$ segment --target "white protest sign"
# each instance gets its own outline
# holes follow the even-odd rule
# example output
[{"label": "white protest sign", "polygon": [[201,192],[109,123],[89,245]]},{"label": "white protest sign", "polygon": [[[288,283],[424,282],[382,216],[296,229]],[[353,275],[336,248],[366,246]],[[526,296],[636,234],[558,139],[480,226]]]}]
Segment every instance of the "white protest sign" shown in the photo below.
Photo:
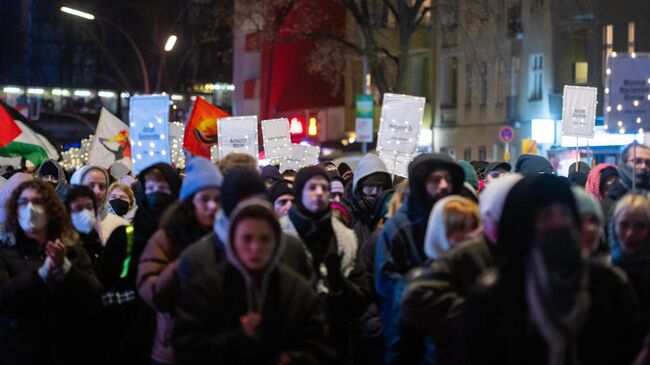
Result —
[{"label": "white protest sign", "polygon": [[423,118],[425,102],[427,100],[423,97],[419,97],[386,93],[384,96],[379,128],[377,149],[378,151],[411,156],[415,154],[418,142],[421,123]]},{"label": "white protest sign", "polygon": [[562,124],[563,135],[579,137],[593,138],[594,134],[597,98],[597,88],[588,87],[572,86],[565,85],[563,97]]},{"label": "white protest sign", "polygon": [[289,129],[289,121],[285,118],[265,120],[262,121],[263,142],[266,158],[275,161],[280,161],[291,156],[291,139]]},{"label": "white protest sign", "polygon": [[130,98],[129,114],[131,147],[134,167],[133,168],[134,172],[138,174],[147,167],[155,163],[162,162],[171,164],[171,153],[169,143],[169,100],[167,96],[157,95],[138,95]]},{"label": "white protest sign", "polygon": [[219,159],[221,160],[231,152],[237,152],[252,155],[257,161],[258,157],[258,135],[257,116],[242,116],[238,117],[218,118],[218,141]]},{"label": "white protest sign", "polygon": [[385,164],[387,168],[389,173],[395,175],[408,178],[408,166],[412,159],[411,157],[406,155],[398,154],[387,152],[380,152],[379,157]]},{"label": "white protest sign", "polygon": [[289,169],[297,171],[302,167],[307,166],[314,165],[318,163],[318,159],[320,152],[320,148],[317,146],[311,146],[305,145],[293,144],[291,147],[291,156],[281,161],[280,166],[280,171],[283,172]]}]

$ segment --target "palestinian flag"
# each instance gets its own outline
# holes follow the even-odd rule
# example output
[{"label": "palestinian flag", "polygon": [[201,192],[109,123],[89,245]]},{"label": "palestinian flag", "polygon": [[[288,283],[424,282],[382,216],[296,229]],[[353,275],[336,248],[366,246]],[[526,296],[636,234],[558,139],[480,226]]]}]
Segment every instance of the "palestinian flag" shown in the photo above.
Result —
[{"label": "palestinian flag", "polygon": [[50,139],[46,137],[47,133],[39,127],[28,121],[24,116],[4,102],[0,100],[0,157],[23,157],[31,162],[36,166],[49,159],[53,159],[58,160],[60,155],[56,145]]}]

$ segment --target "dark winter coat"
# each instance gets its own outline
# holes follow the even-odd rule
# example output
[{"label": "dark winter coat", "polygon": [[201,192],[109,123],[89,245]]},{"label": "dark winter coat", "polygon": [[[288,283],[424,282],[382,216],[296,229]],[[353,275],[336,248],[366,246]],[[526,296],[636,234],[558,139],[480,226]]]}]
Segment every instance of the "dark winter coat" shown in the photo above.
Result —
[{"label": "dark winter coat", "polygon": [[488,269],[494,267],[494,246],[488,244],[484,236],[480,236],[461,244],[434,261],[429,266],[414,269],[408,274],[406,287],[403,294],[401,305],[402,320],[414,327],[422,330],[432,337],[437,349],[436,356],[440,364],[454,364],[453,354],[456,347],[460,324],[460,316],[467,296],[476,283],[478,277]]},{"label": "dark winter coat", "polygon": [[[548,364],[546,343],[542,339],[535,327],[530,324],[529,316],[525,309],[525,297],[513,297],[510,285],[504,278],[495,271],[490,271],[481,277],[475,291],[471,293],[464,307],[461,344],[458,351],[459,364],[502,365],[543,365]],[[589,284],[590,306],[587,319],[577,335],[577,350],[579,363],[593,365],[604,364],[630,364],[639,350],[642,333],[638,318],[638,305],[632,289],[625,275],[621,272],[591,261],[589,265],[590,286]]]},{"label": "dark winter coat", "polygon": [[2,237],[0,246],[0,362],[10,364],[87,364],[97,357],[98,343],[93,337],[99,334],[98,321],[98,313],[101,303],[101,285],[94,274],[89,257],[80,245],[68,246],[66,255],[72,266],[62,282],[45,283],[38,273],[38,269],[44,264],[46,255],[38,243],[20,234],[15,237],[8,235]]}]

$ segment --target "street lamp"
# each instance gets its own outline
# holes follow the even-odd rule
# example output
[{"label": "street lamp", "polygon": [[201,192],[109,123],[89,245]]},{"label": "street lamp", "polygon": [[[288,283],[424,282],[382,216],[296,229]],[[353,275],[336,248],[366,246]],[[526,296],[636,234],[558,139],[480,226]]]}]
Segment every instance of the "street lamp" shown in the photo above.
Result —
[{"label": "street lamp", "polygon": [[125,37],[132,47],[138,59],[143,76],[144,88],[144,92],[148,94],[151,92],[147,67],[141,52],[134,40],[124,28],[113,22],[103,17],[97,17],[92,14],[68,7],[62,6],[60,9],[62,12],[89,20],[97,20],[114,27],[116,29]]},{"label": "street lamp", "polygon": [[177,40],[177,36],[175,35],[170,35],[164,47],[164,49],[166,52],[170,52],[174,47]]}]

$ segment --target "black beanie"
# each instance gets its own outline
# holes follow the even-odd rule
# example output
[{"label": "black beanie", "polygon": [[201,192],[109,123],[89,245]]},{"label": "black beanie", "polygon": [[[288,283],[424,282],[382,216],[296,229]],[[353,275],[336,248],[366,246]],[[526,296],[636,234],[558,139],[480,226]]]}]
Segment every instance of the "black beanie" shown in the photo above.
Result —
[{"label": "black beanie", "polygon": [[269,189],[269,195],[272,203],[281,196],[286,195],[284,194],[289,194],[293,195],[293,184],[285,180],[281,180],[274,183]]},{"label": "black beanie", "polygon": [[345,172],[350,171],[352,170],[350,166],[347,163],[343,162],[339,164],[338,169],[339,175],[342,176]]},{"label": "black beanie", "polygon": [[305,167],[299,170],[295,178],[294,183],[293,189],[296,200],[298,205],[302,205],[301,199],[304,186],[308,180],[317,175],[323,176],[329,183],[330,179],[326,171],[321,167],[316,165],[312,166]]},{"label": "black beanie", "polygon": [[260,174],[254,171],[240,168],[236,168],[225,172],[224,181],[221,190],[221,205],[227,217],[241,201],[254,195],[262,195],[264,199],[268,199],[268,196],[265,185]]},{"label": "black beanie", "polygon": [[267,179],[267,178],[272,179],[278,181],[283,179],[283,178],[279,171],[275,166],[271,165],[265,165],[261,170],[261,172],[262,178]]},{"label": "black beanie", "polygon": [[57,167],[53,162],[48,160],[43,163],[40,168],[38,174],[39,172],[39,177],[47,176],[49,175],[54,177],[58,179],[59,173],[59,171]]}]

